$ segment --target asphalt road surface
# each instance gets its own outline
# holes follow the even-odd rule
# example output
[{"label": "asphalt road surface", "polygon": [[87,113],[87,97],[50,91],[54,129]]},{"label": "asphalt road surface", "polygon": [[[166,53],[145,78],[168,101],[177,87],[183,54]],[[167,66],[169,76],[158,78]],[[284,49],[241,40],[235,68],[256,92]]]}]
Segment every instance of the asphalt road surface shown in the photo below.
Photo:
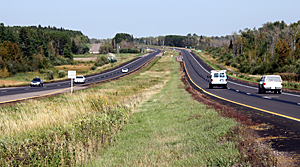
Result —
[{"label": "asphalt road surface", "polygon": [[[1,88],[0,91],[0,104],[21,100],[23,100],[27,98],[40,96],[43,95],[47,95],[53,93],[61,92],[66,90],[70,91],[71,83],[70,79],[65,81],[49,83],[44,83],[44,87],[35,87],[25,86],[21,87]],[[150,53],[140,57],[133,61],[129,63],[125,63],[125,64],[115,69],[109,71],[94,75],[86,77],[86,81],[85,84],[82,84],[74,83],[73,86],[78,87],[83,87],[83,86],[103,81],[108,80],[122,76],[131,73],[131,72],[139,69],[140,67],[151,59],[158,55],[161,51],[162,50],[154,50],[154,51]],[[128,73],[122,73],[121,70],[123,68],[128,68]],[[24,97],[25,93],[27,95]]]},{"label": "asphalt road surface", "polygon": [[186,50],[178,50],[182,52],[183,60],[185,64],[185,69],[190,81],[194,86],[197,89],[208,95],[221,103],[237,109],[238,111],[242,113],[254,122],[267,124],[269,128],[264,128],[257,131],[260,136],[270,142],[273,148],[280,151],[291,153],[299,157],[300,153],[300,95],[296,93],[288,93],[284,91],[280,94],[275,94],[271,92],[267,92],[266,94],[258,94],[258,86],[254,87],[242,82],[238,82],[228,78],[228,89],[218,88],[209,89],[209,81],[207,77],[210,73],[211,68],[198,57]]}]

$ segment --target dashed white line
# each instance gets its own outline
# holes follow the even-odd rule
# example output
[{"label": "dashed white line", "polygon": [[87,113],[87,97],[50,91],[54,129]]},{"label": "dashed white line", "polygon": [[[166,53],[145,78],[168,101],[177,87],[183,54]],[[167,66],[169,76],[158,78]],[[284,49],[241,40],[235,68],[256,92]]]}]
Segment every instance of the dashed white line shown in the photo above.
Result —
[{"label": "dashed white line", "polygon": [[[244,87],[251,88],[252,89],[256,89],[256,90],[259,88],[249,86],[236,83],[235,82],[227,81],[229,83],[237,85]],[[192,56],[190,52],[188,52],[191,56],[197,63],[205,72],[209,73],[211,73],[207,71],[194,57],[195,56]],[[293,94],[287,93],[282,92],[282,94],[291,96],[300,97],[300,95]]]},{"label": "dashed white line", "polygon": [[264,99],[272,99],[272,98],[267,96],[263,96]]},{"label": "dashed white line", "polygon": [[247,93],[247,95],[251,95],[251,93]]}]

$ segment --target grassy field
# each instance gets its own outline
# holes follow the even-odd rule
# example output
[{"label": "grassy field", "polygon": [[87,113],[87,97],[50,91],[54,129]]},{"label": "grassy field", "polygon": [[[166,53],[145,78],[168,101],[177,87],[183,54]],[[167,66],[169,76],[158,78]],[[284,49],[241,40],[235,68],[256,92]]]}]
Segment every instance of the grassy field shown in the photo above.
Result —
[{"label": "grassy field", "polygon": [[[0,166],[17,164],[22,166],[33,165],[42,166],[81,165],[90,161],[97,152],[103,148],[113,143],[113,136],[121,130],[133,109],[141,102],[162,88],[168,78],[170,71],[151,71],[148,67],[133,75],[112,82],[99,85],[89,89],[75,92],[71,95],[67,94],[57,96],[40,100],[30,100],[25,103],[19,103],[11,107],[0,107]],[[155,61],[148,66],[151,67],[155,64],[163,66],[165,59],[161,59],[159,62]]]},{"label": "grassy field", "polygon": [[[89,89],[77,91],[72,94],[66,94],[39,100],[32,100],[9,107],[0,107],[0,166],[82,166],[88,164],[88,166],[230,166],[238,164],[250,165],[253,151],[258,153],[258,149],[245,150],[239,147],[249,138],[242,137],[243,131],[234,132],[241,125],[232,119],[223,117],[212,108],[194,100],[191,94],[185,91],[186,87],[180,80],[180,65],[169,55],[176,55],[176,52],[170,51],[163,58],[158,58],[142,70],[131,75],[112,82],[101,84]],[[270,157],[264,153],[259,160],[263,159],[261,164],[266,164],[263,160]],[[246,153],[241,155],[241,150]]]},{"label": "grassy field", "polygon": [[[229,133],[231,128],[237,124],[235,121],[219,116],[217,112],[205,105],[192,99],[191,95],[185,91],[183,83],[180,80],[179,63],[168,62],[170,64],[163,67],[173,66],[170,79],[161,91],[153,96],[136,109],[134,114],[130,118],[129,123],[120,134],[116,136],[114,146],[107,149],[104,153],[100,154],[97,160],[88,166],[207,166],[211,165],[230,166],[236,164],[239,160],[239,153],[235,143],[228,141],[221,142],[219,139]],[[162,69],[156,69],[159,71]]]}]

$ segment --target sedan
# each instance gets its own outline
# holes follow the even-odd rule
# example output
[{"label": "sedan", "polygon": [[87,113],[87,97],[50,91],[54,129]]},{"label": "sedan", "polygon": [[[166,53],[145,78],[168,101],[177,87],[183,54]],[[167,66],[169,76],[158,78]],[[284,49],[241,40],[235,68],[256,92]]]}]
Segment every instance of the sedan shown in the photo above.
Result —
[{"label": "sedan", "polygon": [[43,86],[43,80],[40,78],[34,78],[30,83],[30,85],[31,87],[36,86]]},{"label": "sedan", "polygon": [[82,75],[77,75],[74,81],[74,83],[85,83],[85,77]]}]

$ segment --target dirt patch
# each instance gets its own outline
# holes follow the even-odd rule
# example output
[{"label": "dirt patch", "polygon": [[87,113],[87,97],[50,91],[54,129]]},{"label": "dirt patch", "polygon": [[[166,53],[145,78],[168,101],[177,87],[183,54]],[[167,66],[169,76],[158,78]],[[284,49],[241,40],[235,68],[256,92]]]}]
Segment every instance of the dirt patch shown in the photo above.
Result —
[{"label": "dirt patch", "polygon": [[96,61],[97,57],[87,57],[85,58],[73,58],[74,61]]},{"label": "dirt patch", "polygon": [[26,82],[15,81],[9,80],[0,80],[0,86],[16,85],[25,84]]}]

